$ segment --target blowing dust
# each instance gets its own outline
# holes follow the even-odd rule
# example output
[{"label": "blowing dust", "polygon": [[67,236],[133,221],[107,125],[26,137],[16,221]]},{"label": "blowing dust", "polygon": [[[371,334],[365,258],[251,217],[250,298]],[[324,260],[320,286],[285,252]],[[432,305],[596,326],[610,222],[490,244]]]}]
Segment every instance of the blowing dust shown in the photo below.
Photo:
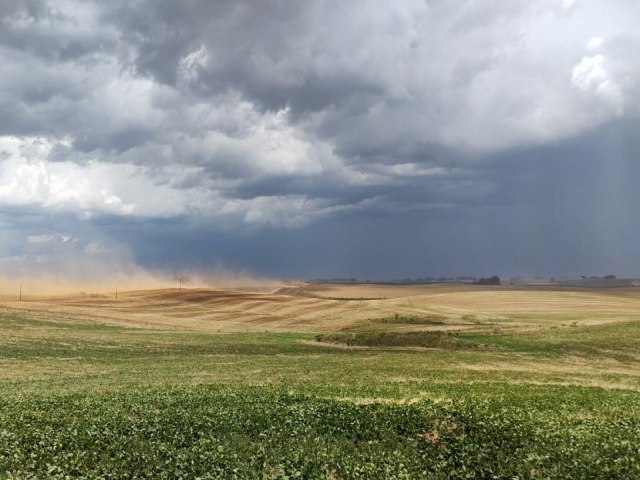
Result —
[{"label": "blowing dust", "polygon": [[132,266],[124,270],[109,272],[99,271],[75,275],[67,273],[42,272],[0,273],[0,298],[10,300],[77,295],[89,295],[93,294],[114,296],[118,293],[136,290],[171,289],[223,289],[262,292],[270,292],[286,286],[296,285],[300,282],[256,276],[246,272],[236,272],[227,270],[197,271],[150,271],[138,266]]}]

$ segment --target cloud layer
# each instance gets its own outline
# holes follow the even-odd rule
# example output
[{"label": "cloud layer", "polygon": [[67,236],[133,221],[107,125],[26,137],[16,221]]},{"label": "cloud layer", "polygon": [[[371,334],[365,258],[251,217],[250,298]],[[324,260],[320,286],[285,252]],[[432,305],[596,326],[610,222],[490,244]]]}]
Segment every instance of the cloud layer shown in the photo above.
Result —
[{"label": "cloud layer", "polygon": [[[572,157],[583,140],[601,131],[604,139],[629,130],[640,114],[639,4],[632,0],[471,1],[467,0],[335,1],[186,1],[152,0],[96,2],[30,0],[3,2],[0,6],[0,204],[0,266],[60,262],[59,247],[80,258],[108,254],[131,262],[162,263],[158,257],[195,260],[174,250],[176,237],[186,245],[198,245],[193,256],[276,274],[322,273],[328,259],[341,257],[340,246],[306,252],[318,260],[286,266],[254,260],[249,250],[271,249],[266,238],[304,238],[312,232],[326,241],[332,232],[316,233],[319,226],[345,232],[344,226],[372,222],[384,233],[391,224],[414,233],[417,246],[436,228],[451,229],[477,209],[503,209],[493,230],[514,231],[523,209],[532,217],[549,207],[545,200],[523,194],[532,180],[539,191],[551,182],[554,166],[544,156],[553,153],[559,169],[599,169],[607,161],[620,171],[638,151],[621,136],[613,150],[581,164]],[[447,263],[425,258],[419,266],[395,250],[398,263],[448,273]],[[377,253],[348,268],[373,274],[394,272],[392,268],[376,269]],[[602,265],[610,237],[588,251]],[[456,250],[441,244],[439,256],[454,266]],[[533,247],[528,254],[552,269],[555,262]],[[561,197],[578,188],[570,182],[556,187]],[[146,247],[151,232],[162,232],[152,252]],[[207,248],[200,239],[203,235],[220,243]],[[385,234],[365,241],[389,244]],[[611,208],[624,209],[625,193]],[[582,235],[594,225],[582,225],[574,235]],[[472,230],[460,229],[458,235],[468,238]],[[617,188],[612,181],[595,189]],[[568,211],[559,216],[576,217],[580,212]],[[472,261],[469,269],[488,268]]]}]

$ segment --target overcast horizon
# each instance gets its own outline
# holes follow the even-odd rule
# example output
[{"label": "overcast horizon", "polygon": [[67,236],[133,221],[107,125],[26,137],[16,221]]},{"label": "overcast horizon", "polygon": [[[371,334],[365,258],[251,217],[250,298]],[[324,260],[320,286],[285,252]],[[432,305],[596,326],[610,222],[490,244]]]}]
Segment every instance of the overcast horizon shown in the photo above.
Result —
[{"label": "overcast horizon", "polygon": [[629,0],[493,0],[305,1],[155,1],[0,0],[0,276],[35,274],[83,279],[142,271],[246,272],[257,276],[301,279],[343,277],[379,279],[469,275],[568,277],[614,274],[620,277],[640,277],[640,220],[640,2]]}]

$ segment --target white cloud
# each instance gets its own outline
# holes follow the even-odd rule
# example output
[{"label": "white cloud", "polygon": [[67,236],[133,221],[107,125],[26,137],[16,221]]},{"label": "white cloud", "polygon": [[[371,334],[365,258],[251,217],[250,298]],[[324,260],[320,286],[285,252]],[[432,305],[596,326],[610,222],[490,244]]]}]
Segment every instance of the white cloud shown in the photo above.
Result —
[{"label": "white cloud", "polygon": [[589,57],[583,57],[579,64],[573,67],[572,72],[572,82],[580,89],[584,91],[591,91],[600,90],[610,85],[609,76],[604,66],[604,58],[601,54]]},{"label": "white cloud", "polygon": [[577,5],[579,0],[560,0],[564,9],[566,10],[570,10],[574,8]]},{"label": "white cloud", "polygon": [[96,213],[102,213],[122,215],[155,216],[175,215],[184,211],[183,201],[172,205],[172,200],[179,200],[173,192],[165,186],[153,184],[152,179],[147,177],[144,168],[132,165],[111,165],[95,161],[84,164],[69,162],[48,162],[47,157],[53,143],[44,138],[33,138],[0,137],[0,151],[3,157],[0,161],[0,204],[14,206],[30,206],[52,211],[76,213],[89,216]]},{"label": "white cloud", "polygon": [[605,40],[601,37],[592,37],[587,44],[587,48],[591,50],[595,50],[599,48],[603,45],[604,41]]},{"label": "white cloud", "polygon": [[616,112],[618,115],[622,114],[623,104],[623,98],[619,88],[608,71],[606,65],[606,58],[599,54],[594,56],[584,57],[578,64],[572,68],[572,82],[577,88],[583,92],[595,95],[601,98],[611,106],[612,111]]},{"label": "white cloud", "polygon": [[27,235],[27,243],[32,244],[49,244],[55,242],[63,244],[70,243],[74,243],[77,239],[69,235],[59,234],[43,234]]},{"label": "white cloud", "polygon": [[40,235],[31,235],[27,236],[27,242],[30,243],[47,243],[55,239],[55,235],[46,234],[42,234]]}]

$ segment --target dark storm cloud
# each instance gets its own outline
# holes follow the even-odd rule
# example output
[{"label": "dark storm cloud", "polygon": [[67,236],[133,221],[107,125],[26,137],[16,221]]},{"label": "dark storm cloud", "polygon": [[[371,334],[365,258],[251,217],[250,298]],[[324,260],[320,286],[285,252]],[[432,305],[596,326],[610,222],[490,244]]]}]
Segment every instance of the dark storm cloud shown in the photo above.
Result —
[{"label": "dark storm cloud", "polygon": [[[255,270],[263,273],[277,271],[284,275],[312,277],[343,276],[376,279],[469,274],[486,275],[496,272],[515,275],[572,276],[612,273],[635,276],[640,268],[637,253],[640,231],[635,212],[640,165],[637,160],[640,147],[635,133],[640,125],[634,123],[610,125],[583,137],[541,149],[532,149],[498,159],[481,175],[494,177],[495,188],[488,202],[465,208],[446,208],[406,211],[402,215],[379,208],[360,214],[348,214],[344,217],[322,219],[305,228],[285,231],[270,228],[256,232],[224,232],[205,226],[182,223],[180,231],[192,231],[190,235],[177,234],[171,223],[138,233],[143,237],[129,237],[131,230],[119,231],[133,245],[149,245],[153,238],[163,237],[175,245],[175,257],[167,258],[163,247],[141,248],[137,255],[152,264],[177,264],[196,266],[203,261],[212,265],[221,262],[232,268],[251,264]],[[417,204],[416,198],[402,205]]]},{"label": "dark storm cloud", "polygon": [[491,273],[492,268],[521,273],[557,268],[558,274],[610,265],[630,271],[640,266],[623,261],[639,232],[630,216],[640,146],[635,142],[640,92],[637,25],[640,9],[632,0],[568,0],[469,2],[465,0],[333,1],[284,2],[275,0],[89,2],[32,0],[0,2],[0,215],[4,232],[0,244],[10,262],[54,262],[72,255],[110,259],[118,255],[148,264],[219,262],[272,274],[319,275],[358,273],[366,276],[420,274],[424,266],[445,273]]},{"label": "dark storm cloud", "polygon": [[[150,76],[158,81],[175,87],[180,83],[184,68],[192,61],[195,73],[184,83],[191,93],[206,97],[232,89],[237,89],[266,108],[279,109],[289,106],[295,111],[316,111],[354,95],[382,93],[375,82],[362,75],[344,68],[331,68],[331,49],[341,49],[341,45],[331,45],[332,26],[327,22],[334,22],[342,9],[349,17],[356,13],[336,2],[322,3],[316,1],[305,3],[235,1],[205,2],[198,1],[178,2],[167,1],[159,2],[137,2],[133,7],[127,2],[106,13],[104,17],[114,22],[124,32],[134,57],[134,65],[137,72]],[[319,27],[324,24],[327,28],[325,33]],[[328,63],[324,69],[322,62]]]},{"label": "dark storm cloud", "polygon": [[65,62],[80,59],[86,55],[94,55],[102,50],[108,50],[114,47],[113,39],[99,29],[95,30],[83,28],[82,5],[78,6],[81,15],[74,17],[72,13],[61,10],[55,2],[48,2],[44,0],[7,0],[0,7],[0,45],[28,54],[45,61],[50,60]]}]

